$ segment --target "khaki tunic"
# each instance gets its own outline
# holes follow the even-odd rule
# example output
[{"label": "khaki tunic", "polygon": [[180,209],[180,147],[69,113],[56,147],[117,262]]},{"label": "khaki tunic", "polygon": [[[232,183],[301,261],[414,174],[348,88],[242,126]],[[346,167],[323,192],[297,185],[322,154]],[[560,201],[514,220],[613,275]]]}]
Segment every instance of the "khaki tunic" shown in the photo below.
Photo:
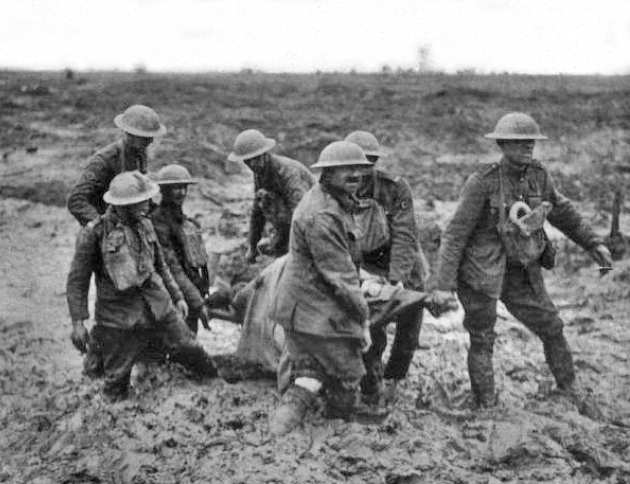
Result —
[{"label": "khaki tunic", "polygon": [[70,193],[67,202],[67,206],[72,215],[78,220],[81,225],[85,225],[105,212],[107,205],[102,198],[107,190],[112,179],[120,172],[138,170],[145,174],[147,170],[147,161],[146,152],[139,153],[126,150],[123,140],[119,140],[99,150],[88,160],[88,164]]},{"label": "khaki tunic", "polygon": [[67,280],[67,299],[71,320],[84,320],[89,318],[88,303],[88,294],[91,276],[95,276],[96,290],[95,319],[98,324],[123,329],[131,329],[140,324],[146,324],[145,309],[149,309],[152,317],[156,320],[161,320],[174,312],[173,301],[183,300],[183,296],[166,265],[161,248],[151,222],[147,219],[137,227],[135,240],[125,240],[143,281],[140,285],[122,291],[117,289],[109,274],[104,262],[103,251],[117,251],[122,244],[118,235],[110,237],[112,233],[120,234],[126,229],[111,208],[98,221],[83,228],[77,238],[75,253]]}]

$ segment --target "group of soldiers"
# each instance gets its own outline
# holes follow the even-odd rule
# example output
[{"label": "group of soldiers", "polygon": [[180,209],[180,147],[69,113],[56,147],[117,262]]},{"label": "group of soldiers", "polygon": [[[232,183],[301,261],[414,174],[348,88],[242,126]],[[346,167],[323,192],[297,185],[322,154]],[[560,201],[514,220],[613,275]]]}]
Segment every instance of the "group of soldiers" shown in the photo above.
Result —
[{"label": "group of soldiers", "polygon": [[[276,257],[281,266],[273,272],[277,285],[269,299],[263,320],[273,322],[269,332],[282,331],[277,372],[284,375],[279,405],[270,419],[270,432],[280,436],[298,426],[320,395],[324,398],[326,416],[371,422],[386,416],[386,401],[407,374],[418,343],[424,307],[437,317],[461,304],[464,310],[464,326],[470,335],[468,366],[474,406],[484,408],[497,404],[492,362],[497,302],[500,298],[511,313],[542,340],[545,358],[560,390],[575,397],[578,393],[571,353],[563,333],[563,323],[544,286],[541,267],[553,267],[553,247],[542,227],[546,219],[587,251],[604,270],[613,266],[609,251],[566,197],[559,193],[544,166],[532,158],[535,140],[545,139],[534,119],[523,113],[510,113],[501,118],[488,138],[495,139],[503,157],[497,162],[480,168],[466,181],[457,210],[443,233],[437,267],[432,275],[420,246],[411,189],[403,177],[392,175],[376,166],[383,153],[377,139],[367,131],[356,131],[326,146],[310,169],[300,162],[274,153],[275,141],[250,128],[237,136],[229,160],[242,162],[253,171],[255,189],[246,259],[252,264],[260,253]],[[199,225],[182,211],[189,185],[197,182],[182,165],[171,164],[147,176],[147,148],[154,138],[167,132],[156,113],[149,106],[133,105],[114,119],[124,137],[94,154],[68,198],[68,208],[82,226],[67,282],[67,295],[72,324],[72,342],[85,356],[86,374],[104,378],[103,394],[114,401],[128,396],[132,367],[152,352],[183,365],[201,377],[213,378],[230,372],[222,366],[234,361],[207,354],[195,339],[199,322],[208,329],[214,305],[243,309],[260,283],[241,293],[222,292],[209,277],[208,260]],[[88,292],[92,274],[96,282],[95,324],[88,334]],[[386,326],[396,323],[390,357],[383,363],[387,340]],[[390,312],[378,315],[374,301],[384,302]],[[159,204],[151,201],[161,194]]]}]

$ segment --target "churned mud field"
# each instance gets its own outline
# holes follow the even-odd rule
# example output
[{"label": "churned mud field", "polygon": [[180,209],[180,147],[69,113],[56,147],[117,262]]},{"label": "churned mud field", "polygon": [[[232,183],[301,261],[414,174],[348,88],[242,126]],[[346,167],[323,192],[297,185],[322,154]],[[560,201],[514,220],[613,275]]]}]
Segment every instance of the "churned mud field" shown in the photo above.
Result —
[{"label": "churned mud field", "polygon": [[[65,299],[65,282],[78,225],[61,205],[88,154],[116,137],[112,116],[136,101],[153,106],[162,116],[170,133],[152,148],[152,168],[179,161],[205,181],[192,190],[186,210],[201,220],[209,250],[222,254],[216,270],[235,281],[251,276],[243,268],[240,244],[245,235],[253,181],[247,172],[223,161],[238,131],[254,126],[279,139],[279,151],[311,164],[325,144],[359,127],[374,131],[391,153],[384,163],[410,178],[422,226],[445,225],[464,179],[478,163],[495,159],[494,147],[481,137],[505,111],[517,109],[532,113],[552,139],[539,151],[565,193],[575,199],[601,234],[610,230],[611,187],[627,188],[624,164],[630,164],[630,92],[628,78],[581,78],[342,75],[280,76],[250,74],[176,77],[163,75],[89,74],[67,82],[59,73],[29,74],[0,72],[0,463],[0,483],[336,483],[554,483],[630,483],[630,260],[620,260],[608,277],[600,278],[596,267],[575,246],[558,236],[559,266],[547,274],[550,291],[563,316],[580,381],[603,415],[598,420],[580,414],[574,404],[555,392],[538,340],[500,307],[494,366],[502,404],[493,411],[470,412],[466,360],[467,335],[461,326],[461,312],[436,320],[427,315],[409,378],[402,384],[392,413],[381,425],[361,426],[311,415],[302,429],[276,441],[268,435],[267,417],[278,402],[272,380],[229,384],[219,380],[193,381],[180,368],[157,366],[133,375],[134,396],[124,403],[106,404],[99,395],[99,384],[81,375],[81,357],[69,341],[70,326]],[[225,353],[237,347],[238,326],[214,320],[211,333],[201,329],[199,337],[210,353]],[[621,214],[622,230],[628,231],[627,215]],[[426,247],[431,253],[433,236],[427,236]]]}]

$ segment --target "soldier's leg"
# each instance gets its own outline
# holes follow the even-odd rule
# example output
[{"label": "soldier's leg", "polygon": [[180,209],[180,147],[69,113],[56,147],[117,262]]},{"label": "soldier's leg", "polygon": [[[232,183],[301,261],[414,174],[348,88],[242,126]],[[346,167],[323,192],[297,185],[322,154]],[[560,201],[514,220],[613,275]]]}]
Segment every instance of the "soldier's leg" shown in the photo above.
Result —
[{"label": "soldier's leg", "polygon": [[475,290],[461,282],[458,289],[458,296],[465,312],[464,321],[464,326],[469,333],[470,339],[470,347],[468,353],[468,368],[473,396],[477,405],[482,407],[493,406],[496,402],[492,357],[494,341],[496,336],[494,329],[496,321],[496,306],[497,300]]},{"label": "soldier's leg", "polygon": [[372,344],[368,351],[363,354],[363,361],[365,366],[366,374],[361,382],[361,392],[365,395],[368,400],[378,400],[383,389],[383,375],[384,371],[382,359],[382,356],[386,348],[387,341],[386,326],[384,325],[377,327],[373,327],[371,331]]},{"label": "soldier's leg", "polygon": [[286,350],[291,373],[289,386],[282,395],[279,405],[271,416],[269,425],[271,433],[278,436],[288,433],[301,423],[308,410],[315,405],[316,400],[325,379],[325,373],[317,361],[304,346],[308,337],[288,330],[285,334],[286,342]]},{"label": "soldier's leg", "polygon": [[98,330],[96,330],[97,326],[94,326],[90,332],[87,352],[84,358],[83,365],[83,370],[86,375],[91,378],[99,378],[104,376],[103,359],[103,351],[102,346],[99,340],[94,334],[98,335]]},{"label": "soldier's leg", "polygon": [[401,380],[405,378],[407,374],[415,352],[418,347],[418,341],[421,328],[423,312],[422,308],[418,308],[410,307],[399,315],[396,324],[396,330],[390,355],[384,373],[385,379]]},{"label": "soldier's leg", "polygon": [[501,298],[511,313],[541,339],[546,360],[559,388],[564,389],[571,388],[575,380],[575,374],[571,352],[563,332],[563,322],[559,316],[557,309],[551,300],[547,292],[540,267],[534,267],[526,269],[519,267],[508,267],[507,273]]},{"label": "soldier's leg", "polygon": [[189,307],[189,313],[186,319],[186,324],[193,334],[196,335],[198,331],[198,324],[200,311],[197,309],[193,309]]},{"label": "soldier's leg", "polygon": [[94,337],[98,342],[102,351],[103,361],[103,369],[105,380],[103,390],[105,397],[112,401],[120,400],[128,397],[131,369],[146,345],[134,330],[125,330],[97,325],[94,329]]},{"label": "soldier's leg", "polygon": [[181,364],[200,376],[211,377],[217,377],[217,371],[212,359],[196,340],[194,335],[187,326],[178,312],[173,308],[163,320],[158,323],[158,330],[162,341],[168,353],[171,360]]}]

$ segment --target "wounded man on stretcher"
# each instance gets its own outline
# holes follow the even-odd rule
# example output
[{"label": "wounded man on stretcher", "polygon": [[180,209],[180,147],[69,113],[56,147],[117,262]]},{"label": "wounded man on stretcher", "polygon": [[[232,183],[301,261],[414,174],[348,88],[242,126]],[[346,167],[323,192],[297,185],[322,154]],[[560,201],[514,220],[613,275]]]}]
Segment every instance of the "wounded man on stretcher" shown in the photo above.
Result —
[{"label": "wounded man on stretcher", "polygon": [[[277,259],[263,270],[258,276],[241,289],[231,298],[210,296],[209,304],[211,317],[230,321],[242,325],[241,335],[236,352],[231,354],[213,356],[220,376],[230,383],[248,379],[277,378],[278,389],[282,394],[290,382],[290,368],[285,346],[284,329],[270,317],[276,297],[276,289],[286,262],[286,255]],[[399,286],[390,285],[386,280],[361,270],[362,291],[370,309],[370,319],[372,326],[386,325],[391,321],[396,320],[396,315],[412,306],[426,307],[432,314],[437,315],[457,307],[455,299],[440,307],[435,306],[429,293],[405,289]]]}]

